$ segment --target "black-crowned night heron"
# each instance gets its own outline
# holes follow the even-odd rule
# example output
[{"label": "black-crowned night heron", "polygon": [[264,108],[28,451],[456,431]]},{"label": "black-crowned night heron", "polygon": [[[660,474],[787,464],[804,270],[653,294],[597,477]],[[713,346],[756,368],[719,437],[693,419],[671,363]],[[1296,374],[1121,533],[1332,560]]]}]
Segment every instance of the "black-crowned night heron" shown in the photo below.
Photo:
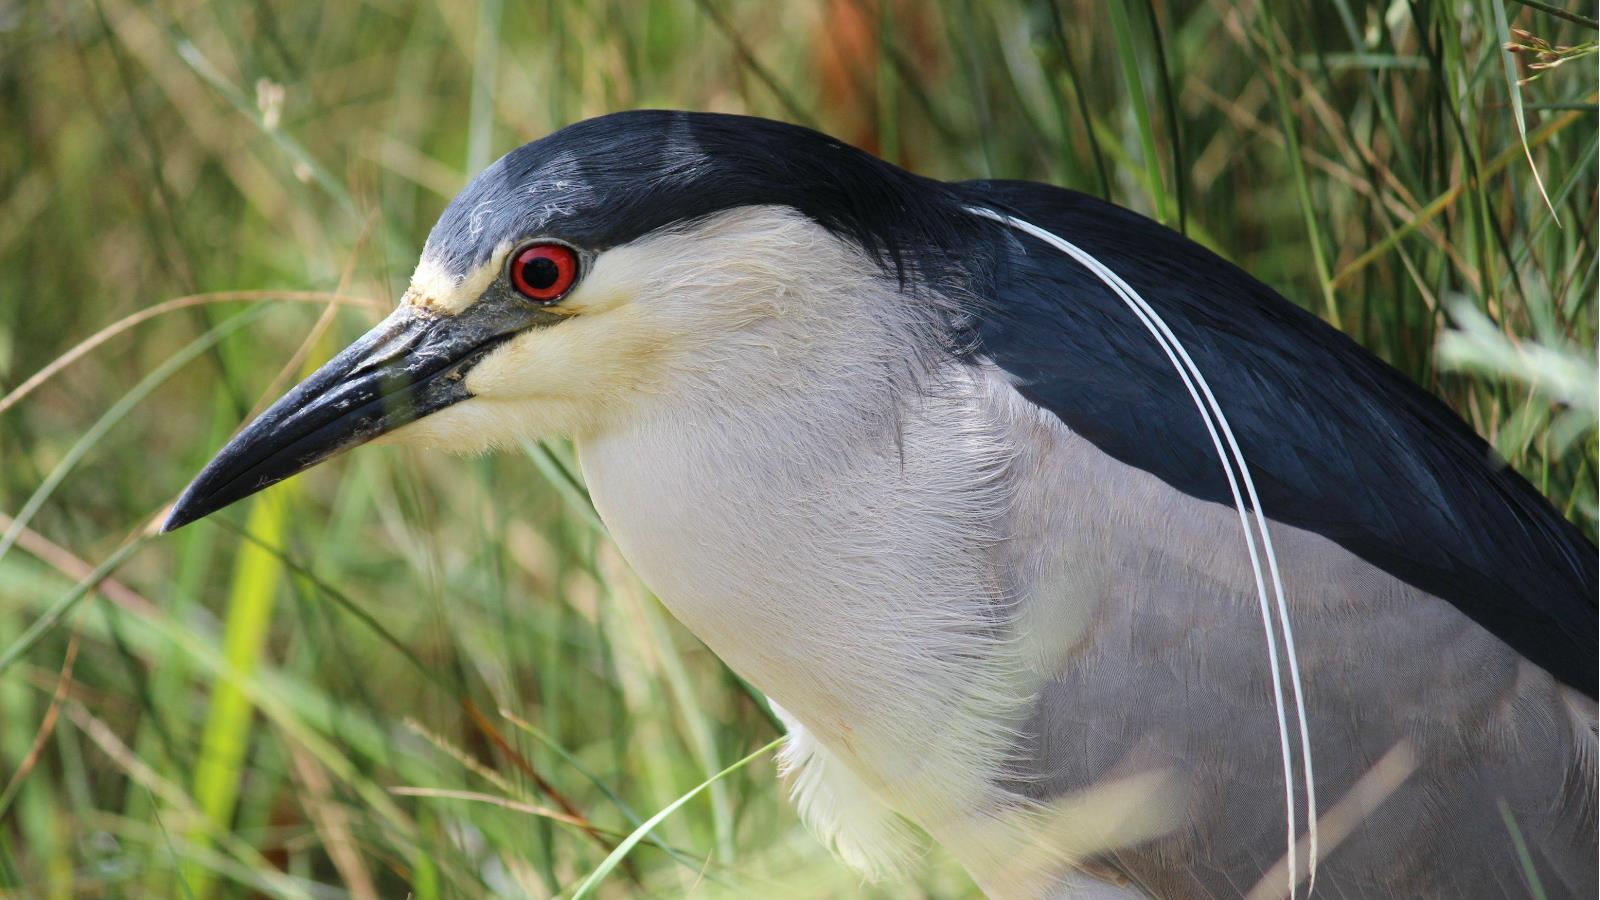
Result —
[{"label": "black-crowned night heron", "polygon": [[634,111],[582,122],[510,153],[473,180],[435,225],[399,309],[242,431],[195,480],[171,514],[169,531],[374,437],[467,453],[532,437],[571,436],[598,510],[630,564],[682,622],[783,709],[794,798],[806,823],[850,863],[881,874],[905,862],[917,825],[950,850],[992,896],[1227,896],[1438,897],[1596,894],[1596,549],[1445,406],[1342,335],[1202,247],[1135,214],[1087,196],[1031,182],[925,180],[810,130],[747,117]]}]

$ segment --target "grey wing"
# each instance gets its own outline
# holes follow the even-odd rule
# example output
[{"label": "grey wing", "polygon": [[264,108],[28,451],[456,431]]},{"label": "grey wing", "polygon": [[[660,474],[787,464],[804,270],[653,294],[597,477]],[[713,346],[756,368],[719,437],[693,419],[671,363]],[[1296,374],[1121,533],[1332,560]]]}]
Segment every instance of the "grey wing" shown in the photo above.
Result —
[{"label": "grey wing", "polygon": [[[1015,789],[1049,799],[1146,769],[1177,774],[1182,812],[1169,835],[1107,858],[1155,896],[1243,896],[1281,861],[1287,842],[1286,781],[1299,835],[1314,818],[1319,834],[1318,896],[1595,896],[1595,778],[1596,554],[1593,546],[1438,400],[1246,274],[1163,227],[1087,197],[1028,183],[964,184],[973,202],[1004,210],[1069,238],[1132,283],[1184,344],[1226,408],[1272,529],[1303,679],[1310,760],[1301,751],[1292,699],[1281,731],[1273,672],[1256,580],[1210,439],[1167,359],[1123,305],[1084,267],[1033,238],[1019,239],[997,265],[991,304],[977,319],[975,353],[1013,385],[1018,406],[1033,412],[1029,490],[1018,499],[1009,570],[1020,573],[1021,630],[1046,668],[1017,752]],[[1315,810],[1300,778],[1314,772]]]},{"label": "grey wing", "polygon": [[[1045,474],[1016,502],[1013,571],[1037,573],[1019,586],[1023,626],[1037,645],[1057,646],[1019,735],[1011,788],[1046,802],[1140,771],[1163,769],[1175,774],[1181,814],[1166,835],[1101,859],[1154,897],[1239,897],[1267,878],[1268,896],[1285,896],[1285,778],[1260,606],[1235,509],[1176,491],[1153,474],[1118,461],[1035,407],[1036,422],[1022,433],[1019,464]],[[1277,522],[1272,527],[1299,649],[1315,778],[1320,847],[1315,897],[1533,897],[1535,879],[1546,897],[1596,896],[1595,705],[1447,602],[1409,585],[1320,534]],[[1293,797],[1302,840],[1308,813],[1296,738]]]}]

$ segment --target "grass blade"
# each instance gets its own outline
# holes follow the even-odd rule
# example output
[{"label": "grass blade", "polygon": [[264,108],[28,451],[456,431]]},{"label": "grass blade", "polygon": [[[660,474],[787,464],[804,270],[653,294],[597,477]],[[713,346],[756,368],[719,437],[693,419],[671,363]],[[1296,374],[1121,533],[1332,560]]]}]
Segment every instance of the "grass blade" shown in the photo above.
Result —
[{"label": "grass blade", "polygon": [[1500,53],[1513,120],[1527,161],[1535,183],[1558,228],[1560,224],[1559,217],[1551,201],[1538,168],[1533,159],[1527,137],[1524,107],[1516,60],[1511,51],[1512,39],[1503,0],[1490,0],[1500,45]]},{"label": "grass blade", "polygon": [[[193,780],[195,800],[213,829],[230,829],[241,784],[254,706],[232,680],[215,680]],[[235,562],[222,647],[224,661],[241,677],[250,678],[256,673],[267,642],[274,604],[285,570],[271,551],[254,543],[241,545]],[[253,502],[246,530],[270,548],[281,545],[287,521],[290,483],[271,487]],[[201,899],[211,894],[210,874],[200,867],[191,867],[183,877]],[[207,847],[210,828],[191,833],[189,841],[200,848]]]},{"label": "grass blade", "polygon": [[777,749],[785,738],[780,737],[732,764],[683,795],[645,821],[615,848],[597,868],[590,873],[574,892],[571,900],[578,900],[589,895],[660,822],[719,780],[743,768],[756,759]]},{"label": "grass blade", "polygon": [[1288,79],[1276,48],[1275,27],[1266,6],[1262,6],[1259,16],[1261,51],[1267,58],[1271,74],[1270,80],[1285,138],[1286,154],[1300,207],[1327,320],[1338,328],[1340,316],[1319,222],[1319,216],[1313,200],[1302,156],[1294,107],[1289,98],[1287,84]]},{"label": "grass blade", "polygon": [[1112,21],[1119,60],[1140,141],[1142,157],[1147,174],[1157,219],[1165,224],[1170,224],[1167,195],[1161,170],[1153,123],[1144,90],[1133,33],[1126,6],[1126,0],[1108,0],[1105,7]]}]

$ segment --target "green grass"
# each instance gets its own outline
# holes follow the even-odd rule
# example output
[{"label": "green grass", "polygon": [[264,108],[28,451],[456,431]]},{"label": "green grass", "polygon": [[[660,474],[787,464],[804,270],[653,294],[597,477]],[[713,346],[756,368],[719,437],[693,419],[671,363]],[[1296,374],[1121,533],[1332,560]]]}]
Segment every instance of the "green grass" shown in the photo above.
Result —
[{"label": "green grass", "polygon": [[[597,895],[857,896],[860,886],[799,827],[764,754],[777,732],[765,704],[674,622],[630,573],[590,511],[569,447],[557,443],[477,461],[371,448],[330,464],[257,501],[165,539],[148,536],[154,518],[242,419],[363,327],[399,294],[432,220],[471,173],[503,151],[581,117],[640,105],[742,111],[814,124],[931,176],[1037,178],[1104,195],[1180,227],[1348,332],[1454,406],[1592,536],[1596,518],[1596,28],[1590,4],[1512,0],[909,2],[708,0],[338,4],[92,0],[0,8],[0,515],[0,896],[572,896],[587,884]],[[877,887],[882,896],[974,897],[960,870],[932,851],[912,883]],[[108,326],[142,315],[56,370],[46,367]]]}]

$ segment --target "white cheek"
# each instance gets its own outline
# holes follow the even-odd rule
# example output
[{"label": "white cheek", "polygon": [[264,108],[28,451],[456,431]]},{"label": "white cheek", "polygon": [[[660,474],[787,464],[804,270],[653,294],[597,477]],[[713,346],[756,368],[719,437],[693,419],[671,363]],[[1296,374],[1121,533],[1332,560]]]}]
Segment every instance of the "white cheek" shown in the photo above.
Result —
[{"label": "white cheek", "polygon": [[553,326],[531,330],[505,343],[468,372],[465,385],[474,396],[491,400],[530,402],[567,401],[607,406],[623,398],[655,377],[662,351],[670,342],[661,339],[636,304],[605,312],[580,314]]},{"label": "white cheek", "polygon": [[407,446],[444,451],[464,455],[486,452],[496,444],[493,438],[495,432],[503,429],[507,423],[497,421],[500,417],[493,411],[474,406],[473,401],[469,399],[445,408],[379,437],[372,442],[376,445]]},{"label": "white cheek", "polygon": [[401,445],[465,455],[512,447],[523,441],[576,433],[583,431],[591,415],[583,405],[560,400],[511,402],[472,397],[438,411],[376,439],[375,444]]},{"label": "white cheek", "polygon": [[576,378],[587,366],[582,364],[585,355],[583,344],[594,338],[591,318],[580,316],[552,326],[532,329],[511,339],[488,355],[468,372],[465,384],[468,390],[477,397],[500,399],[531,399],[570,395]]},{"label": "white cheek", "polygon": [[595,429],[636,391],[649,367],[649,353],[639,350],[638,329],[625,309],[609,313],[580,316],[547,328],[531,330],[507,342],[469,370],[464,384],[472,396],[383,436],[378,442],[436,449],[463,454],[477,453],[551,436],[575,436]]}]

